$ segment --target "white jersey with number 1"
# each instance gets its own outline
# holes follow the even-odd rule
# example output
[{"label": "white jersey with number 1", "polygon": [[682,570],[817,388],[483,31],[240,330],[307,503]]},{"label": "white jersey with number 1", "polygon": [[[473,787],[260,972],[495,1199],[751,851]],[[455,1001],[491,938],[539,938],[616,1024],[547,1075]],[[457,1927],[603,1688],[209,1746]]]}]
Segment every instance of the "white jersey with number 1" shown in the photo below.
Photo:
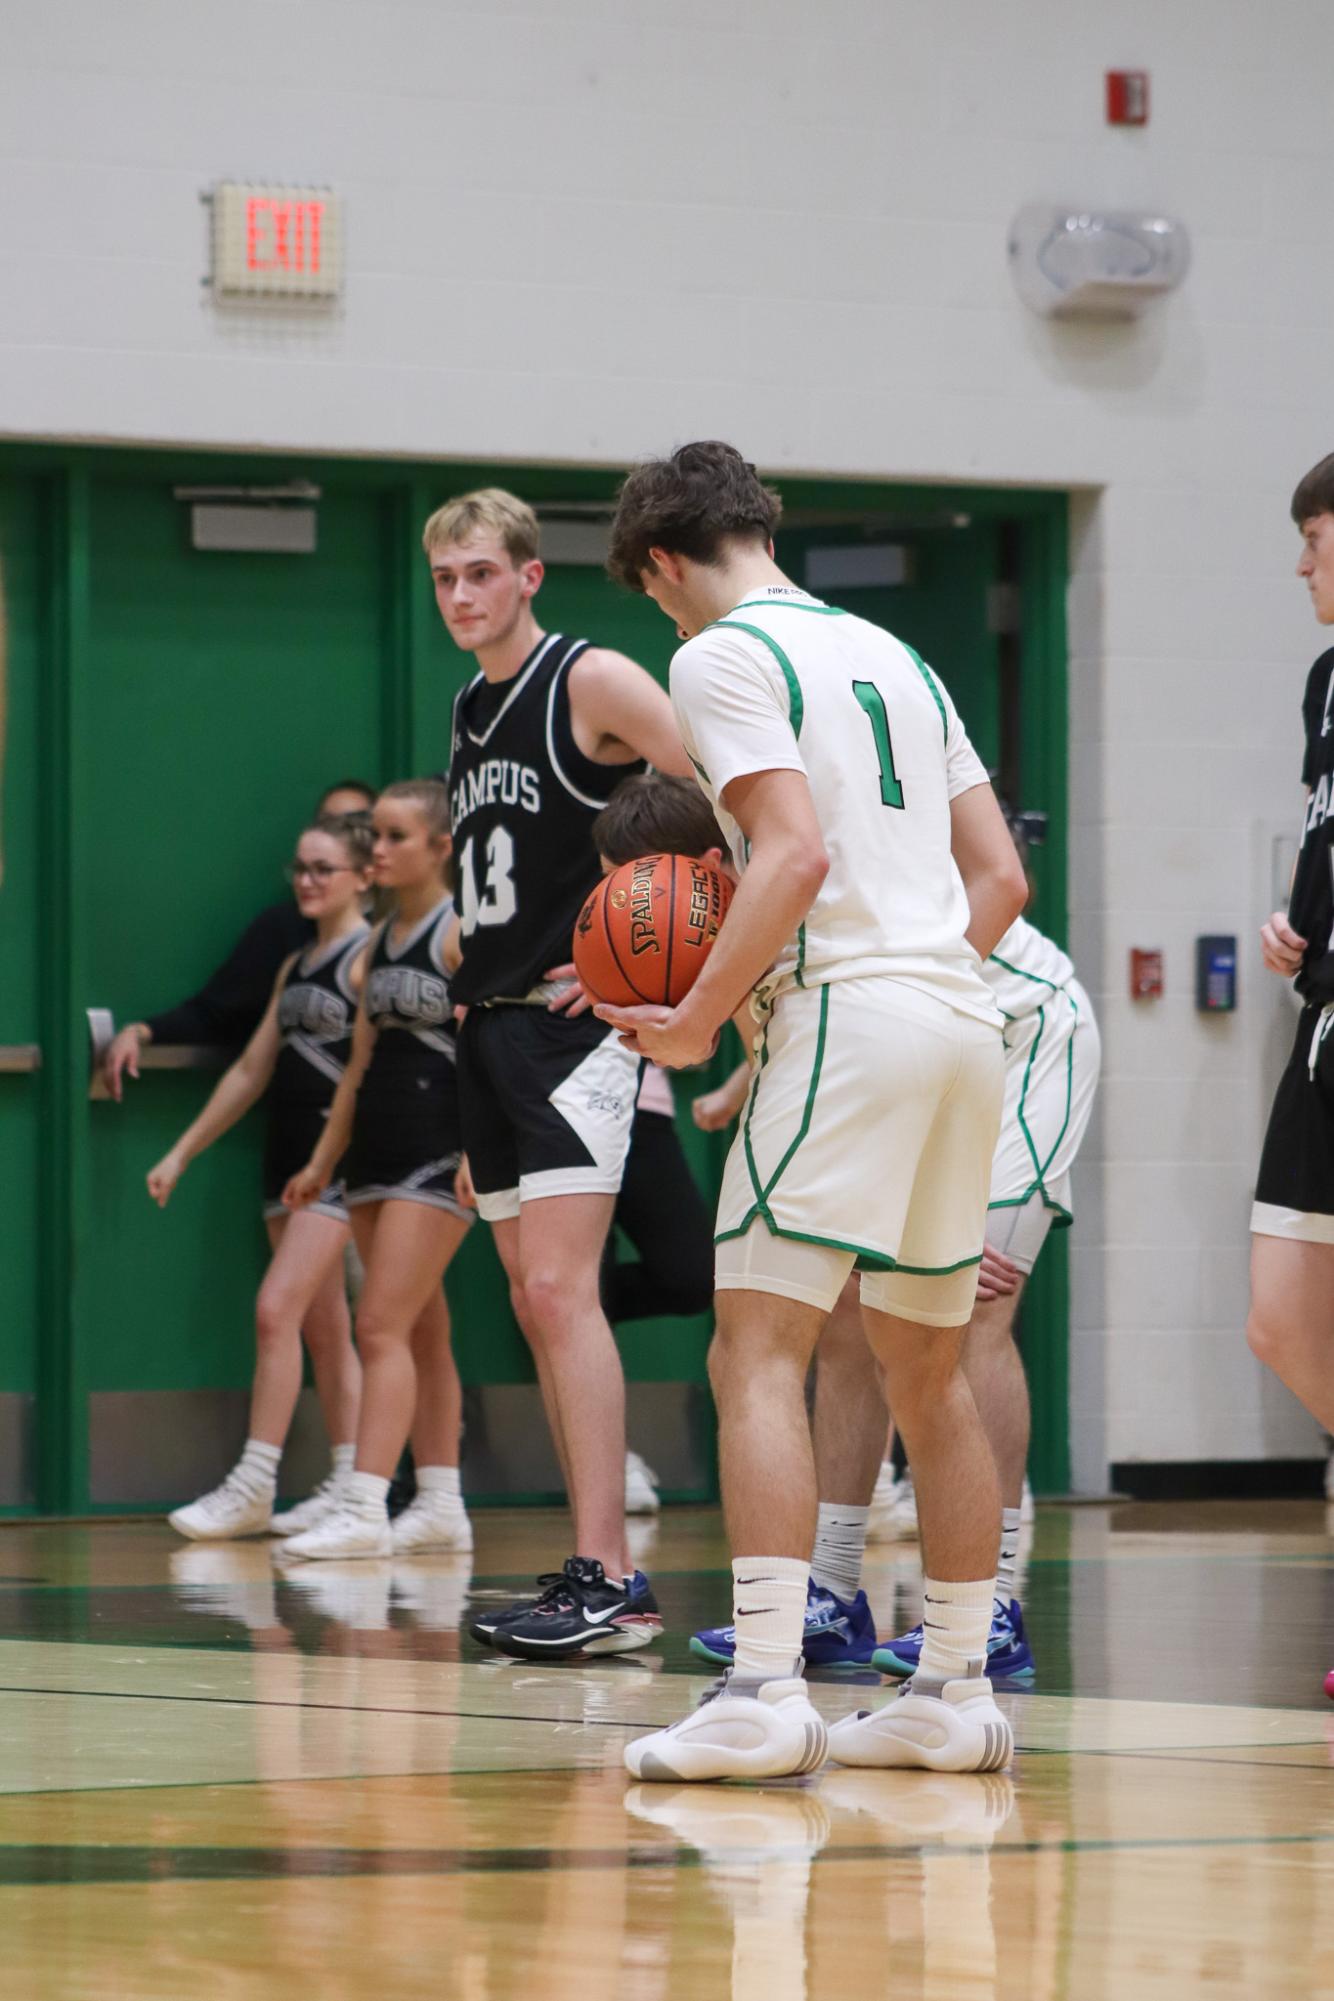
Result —
[{"label": "white jersey with number 1", "polygon": [[949,852],[951,799],[988,780],[946,690],[914,652],[883,629],[789,587],[770,587],[750,593],[733,611],[682,646],[671,663],[671,696],[684,743],[727,836],[737,868],[745,869],[745,838],[722,802],[729,782],[761,770],[792,769],[806,774],[829,860],[829,872],[806,919],[781,953],[763,992],[882,975],[921,989],[960,1011],[997,1025],[1001,1019],[965,933],[970,918],[963,883]]}]

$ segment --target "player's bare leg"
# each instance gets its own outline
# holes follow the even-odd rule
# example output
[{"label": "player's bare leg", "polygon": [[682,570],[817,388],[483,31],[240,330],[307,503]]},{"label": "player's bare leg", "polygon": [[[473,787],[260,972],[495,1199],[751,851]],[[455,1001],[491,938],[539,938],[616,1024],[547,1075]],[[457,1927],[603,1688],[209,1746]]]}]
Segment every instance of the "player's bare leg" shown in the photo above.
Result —
[{"label": "player's bare leg", "polygon": [[1322,1244],[1254,1234],[1251,1252],[1251,1304],[1246,1336],[1253,1353],[1279,1377],[1327,1431],[1334,1431],[1334,1244]]},{"label": "player's bare leg", "polygon": [[857,1282],[854,1276],[843,1291],[819,1338],[815,1395],[811,1424],[820,1501],[868,1507],[886,1449],[886,1412],[879,1370],[865,1334]]},{"label": "player's bare leg", "polygon": [[1022,1279],[1013,1293],[977,1302],[967,1330],[963,1350],[963,1368],[994,1458],[1003,1509],[1020,1509],[1030,1441],[1031,1413],[1027,1377],[1012,1331],[1023,1288]]},{"label": "player's bare leg", "polygon": [[[628,1574],[624,1510],[625,1388],[620,1358],[598,1294],[600,1257],[614,1208],[613,1195],[586,1194],[553,1197],[524,1203],[515,1234],[502,1226],[496,1244],[521,1297],[520,1319],[558,1422],[553,1428],[568,1484],[577,1555],[598,1560],[609,1579]],[[517,1243],[517,1271],[509,1264]]]},{"label": "player's bare leg", "polygon": [[[724,1290],[716,1298],[717,1331],[709,1354],[709,1374],[718,1409],[720,1477],[729,1541],[734,1553],[759,1552],[800,1561],[804,1571],[814,1541],[817,1501],[815,1463],[805,1397],[806,1378],[825,1317],[820,1309],[768,1293]],[[798,1620],[793,1658],[800,1654],[801,1632]]]},{"label": "player's bare leg", "polygon": [[545,1416],[567,1494],[571,1493],[570,1470],[551,1370],[544,1351],[536,1337],[529,1332],[529,1310],[522,1283],[519,1246],[519,1217],[496,1221],[491,1226],[494,1243],[509,1282],[512,1309],[527,1340],[532,1354]]},{"label": "player's bare leg", "polygon": [[925,1567],[932,1578],[953,1582],[993,1580],[1000,1537],[1000,1497],[995,1462],[962,1362],[966,1326],[934,1329],[864,1308],[867,1339],[883,1373],[886,1397],[914,1470]]}]

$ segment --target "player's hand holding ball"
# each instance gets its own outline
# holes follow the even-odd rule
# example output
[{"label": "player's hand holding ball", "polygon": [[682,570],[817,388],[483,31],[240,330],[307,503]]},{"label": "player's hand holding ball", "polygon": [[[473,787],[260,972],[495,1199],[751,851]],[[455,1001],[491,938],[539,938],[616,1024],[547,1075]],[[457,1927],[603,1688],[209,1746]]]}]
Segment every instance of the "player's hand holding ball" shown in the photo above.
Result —
[{"label": "player's hand holding ball", "polygon": [[627,1047],[667,1068],[686,1068],[707,1060],[717,1045],[718,1031],[702,1032],[677,1015],[713,947],[733,894],[732,882],[712,863],[682,855],[653,855],[622,865],[602,880],[588,897],[575,925],[573,963],[583,989],[594,999],[597,1016],[619,1030]]}]

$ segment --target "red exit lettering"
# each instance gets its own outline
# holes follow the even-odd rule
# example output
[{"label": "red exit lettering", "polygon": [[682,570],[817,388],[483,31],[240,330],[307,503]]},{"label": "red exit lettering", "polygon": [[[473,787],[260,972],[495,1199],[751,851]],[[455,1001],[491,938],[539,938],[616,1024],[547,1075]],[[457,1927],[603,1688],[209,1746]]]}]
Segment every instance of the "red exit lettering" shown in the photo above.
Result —
[{"label": "red exit lettering", "polygon": [[246,268],[254,272],[276,271],[314,275],[321,270],[321,240],[325,203],[318,201],[291,201],[255,196],[246,201]]}]

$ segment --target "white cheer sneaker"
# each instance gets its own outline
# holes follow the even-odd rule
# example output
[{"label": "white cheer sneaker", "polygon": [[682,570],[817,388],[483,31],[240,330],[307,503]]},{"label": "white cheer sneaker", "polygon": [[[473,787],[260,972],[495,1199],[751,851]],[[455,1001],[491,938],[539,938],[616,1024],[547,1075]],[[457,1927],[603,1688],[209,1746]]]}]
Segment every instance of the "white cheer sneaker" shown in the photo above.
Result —
[{"label": "white cheer sneaker", "polygon": [[1012,1728],[996,1704],[990,1681],[979,1673],[944,1683],[937,1694],[917,1693],[911,1680],[905,1684],[902,1693],[877,1710],[859,1712],[830,1726],[828,1755],[841,1766],[926,1769],[941,1772],[995,1772],[1008,1765],[1015,1749]]},{"label": "white cheer sneaker", "polygon": [[311,1527],[299,1534],[287,1537],[280,1546],[281,1557],[304,1560],[387,1557],[393,1553],[389,1518],[383,1510],[371,1513],[341,1505],[325,1512]]},{"label": "white cheer sneaker", "polygon": [[625,1512],[629,1515],[653,1515],[659,1511],[660,1503],[657,1488],[657,1476],[638,1453],[626,1451]]},{"label": "white cheer sneaker", "polygon": [[335,1470],[330,1472],[308,1497],[286,1510],[272,1513],[268,1527],[270,1534],[279,1537],[288,1537],[302,1532],[311,1527],[327,1512],[341,1503],[345,1496],[348,1473]]},{"label": "white cheer sneaker", "polygon": [[192,1503],[177,1509],[168,1515],[167,1521],[177,1532],[193,1541],[222,1540],[267,1534],[273,1503],[272,1489],[263,1489],[257,1493],[234,1470],[219,1486]]},{"label": "white cheer sneaker", "polygon": [[454,1496],[442,1496],[419,1492],[413,1502],[391,1522],[391,1539],[393,1552],[398,1555],[430,1551],[470,1551],[473,1546],[473,1530],[462,1501]]},{"label": "white cheer sneaker", "polygon": [[735,1684],[730,1676],[706,1695],[697,1709],[680,1722],[627,1744],[624,1755],[628,1771],[641,1781],[703,1781],[727,1778],[759,1779],[810,1773],[825,1761],[828,1739],[825,1723],[811,1703],[802,1678]]}]

